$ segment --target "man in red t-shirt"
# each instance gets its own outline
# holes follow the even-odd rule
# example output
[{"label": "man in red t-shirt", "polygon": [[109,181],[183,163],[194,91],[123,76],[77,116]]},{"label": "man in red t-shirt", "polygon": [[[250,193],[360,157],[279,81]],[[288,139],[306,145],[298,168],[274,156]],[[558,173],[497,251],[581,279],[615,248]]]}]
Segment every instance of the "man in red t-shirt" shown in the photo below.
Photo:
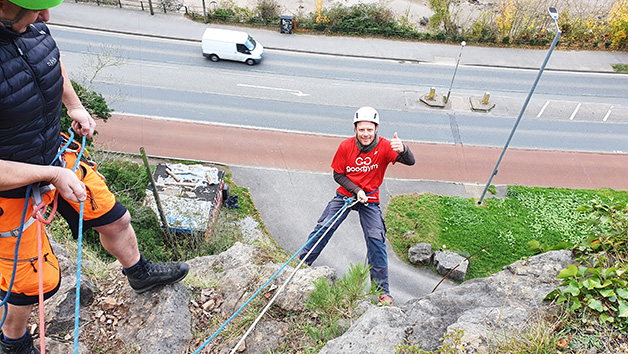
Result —
[{"label": "man in red t-shirt", "polygon": [[[390,141],[377,135],[379,120],[379,113],[373,107],[362,107],[355,112],[353,120],[355,136],[342,141],[332,161],[334,179],[339,185],[335,196],[329,203],[318,221],[314,230],[308,237],[309,241],[300,253],[299,258],[303,259],[322,235],[325,236],[305,260],[309,266],[315,261],[337,228],[352,210],[358,211],[367,247],[367,256],[371,270],[371,278],[384,293],[380,298],[380,304],[392,305],[392,299],[390,295],[388,277],[388,266],[385,242],[386,229],[379,203],[379,188],[382,183],[387,168],[390,163],[399,162],[408,165],[414,165],[415,160],[411,151],[398,137],[396,132]],[[344,200],[349,197],[357,198],[358,203],[340,214],[330,226],[325,224],[345,205]]]}]

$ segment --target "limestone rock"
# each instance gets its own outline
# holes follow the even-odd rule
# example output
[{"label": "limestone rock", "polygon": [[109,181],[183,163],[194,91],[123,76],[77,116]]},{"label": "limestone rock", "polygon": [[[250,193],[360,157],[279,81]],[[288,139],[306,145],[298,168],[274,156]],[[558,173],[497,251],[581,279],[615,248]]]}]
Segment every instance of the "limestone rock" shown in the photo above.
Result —
[{"label": "limestone rock", "polygon": [[[494,330],[503,333],[520,328],[525,322],[530,314],[546,308],[549,304],[541,299],[562,282],[556,277],[561,270],[574,263],[571,253],[567,251],[551,251],[508,266],[501,271],[486,278],[469,280],[456,287],[440,290],[418,299],[411,300],[401,307],[371,308],[342,336],[328,342],[319,353],[342,353],[347,352],[369,354],[388,353],[395,352],[395,346],[403,343],[413,345],[423,350],[432,351],[438,348],[441,339],[452,328],[461,329],[464,334],[462,341],[469,354],[484,350],[490,338],[486,336]],[[502,309],[507,295],[509,300]]]},{"label": "limestone rock", "polygon": [[449,274],[448,278],[457,281],[464,281],[466,274],[469,262],[465,258],[461,256],[456,253],[448,251],[438,251],[434,253],[434,265],[438,273],[443,276]]},{"label": "limestone rock", "polygon": [[434,253],[431,244],[427,243],[418,243],[410,248],[408,252],[408,258],[411,264],[426,266],[431,264],[433,257]]}]

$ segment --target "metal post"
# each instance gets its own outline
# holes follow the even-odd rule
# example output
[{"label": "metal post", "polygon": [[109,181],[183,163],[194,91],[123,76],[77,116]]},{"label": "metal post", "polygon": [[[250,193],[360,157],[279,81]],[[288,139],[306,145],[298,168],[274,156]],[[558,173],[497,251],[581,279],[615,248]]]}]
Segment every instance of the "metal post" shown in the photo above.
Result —
[{"label": "metal post", "polygon": [[556,26],[557,32],[548,52],[529,93],[526,99],[513,128],[502,151],[498,160],[490,177],[478,202],[478,206],[482,203],[486,193],[494,177],[498,172],[498,168],[505,153],[515,132],[526,109],[528,104],[549,59],[559,39],[561,32],[557,22],[558,17],[558,13],[556,9],[551,6],[548,10],[551,17],[554,21]]},{"label": "metal post", "polygon": [[462,52],[466,44],[466,42],[464,41],[462,42],[461,43],[461,47],[458,59],[456,63],[454,74],[453,74],[449,89],[449,90],[446,96],[444,96],[444,101],[446,104],[449,100],[450,96],[450,94],[453,84],[454,80],[459,64],[461,58]]},{"label": "metal post", "polygon": [[163,208],[161,202],[152,174],[144,147],[140,147],[140,151],[149,177],[152,188],[152,190],[159,213],[163,226],[166,230],[166,234],[168,237],[168,242],[171,242],[173,239]]},{"label": "metal post", "polygon": [[207,14],[205,0],[202,0],[203,12],[203,20],[206,25],[207,22]]},{"label": "metal post", "polygon": [[152,0],[148,0],[150,13],[152,15],[154,15],[154,11],[152,3]]}]

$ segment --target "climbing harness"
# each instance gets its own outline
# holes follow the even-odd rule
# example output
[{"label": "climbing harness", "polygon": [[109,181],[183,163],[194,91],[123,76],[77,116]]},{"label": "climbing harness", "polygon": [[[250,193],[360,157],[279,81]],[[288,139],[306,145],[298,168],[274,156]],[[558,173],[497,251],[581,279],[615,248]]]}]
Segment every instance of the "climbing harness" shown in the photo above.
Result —
[{"label": "climbing harness", "polygon": [[[58,191],[54,191],[53,204],[52,209],[47,219],[43,215],[47,204],[42,198],[42,195],[54,189],[49,186],[40,187],[38,182],[27,186],[23,211],[19,227],[8,232],[0,233],[0,237],[17,237],[14,254],[13,270],[5,298],[0,302],[0,306],[4,306],[4,312],[2,320],[0,322],[0,329],[5,323],[8,311],[8,301],[14,284],[19,255],[18,254],[19,249],[23,232],[35,222],[37,223],[37,243],[38,259],[37,263],[38,267],[39,289],[38,293],[40,330],[40,353],[45,354],[45,329],[43,275],[43,236],[45,232],[40,225],[45,224],[49,224],[52,220],[56,212],[58,196]],[[77,271],[76,308],[75,315],[75,347],[74,354],[78,353],[78,306],[80,303],[80,278],[82,230],[83,218],[83,203],[81,200],[79,215],[79,237]],[[54,164],[67,149],[73,141],[74,133],[70,127],[68,130],[70,136],[64,135],[66,142],[57,153],[50,165]],[[75,172],[80,162],[85,150],[86,136],[83,136],[81,148],[72,171]],[[27,221],[26,218],[29,202],[32,194],[33,200],[33,212]]]},{"label": "climbing harness", "polygon": [[[336,221],[339,216],[348,208],[356,204],[353,197],[349,197],[345,199],[345,205],[335,214],[298,250],[294,253],[290,259],[282,265],[282,267],[273,274],[268,281],[261,286],[236,312],[203,343],[193,354],[197,354],[216,336],[267,286],[310,242],[316,238],[317,234],[329,224]],[[278,295],[292,278],[300,267],[330,229],[329,227],[311,248],[292,273],[277,292],[270,302],[258,317],[242,339],[235,347],[234,350],[239,347],[241,343],[252,330],[261,317],[272,304]]]}]

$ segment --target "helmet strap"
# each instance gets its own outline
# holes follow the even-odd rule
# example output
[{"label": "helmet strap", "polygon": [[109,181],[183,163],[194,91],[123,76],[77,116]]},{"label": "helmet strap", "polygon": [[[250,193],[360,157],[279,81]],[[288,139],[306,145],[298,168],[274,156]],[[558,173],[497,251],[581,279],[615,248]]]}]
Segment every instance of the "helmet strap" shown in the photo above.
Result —
[{"label": "helmet strap", "polygon": [[28,10],[29,9],[22,8],[20,11],[13,20],[1,19],[0,20],[0,24],[1,24],[8,29],[11,29],[12,25],[21,20]]}]

